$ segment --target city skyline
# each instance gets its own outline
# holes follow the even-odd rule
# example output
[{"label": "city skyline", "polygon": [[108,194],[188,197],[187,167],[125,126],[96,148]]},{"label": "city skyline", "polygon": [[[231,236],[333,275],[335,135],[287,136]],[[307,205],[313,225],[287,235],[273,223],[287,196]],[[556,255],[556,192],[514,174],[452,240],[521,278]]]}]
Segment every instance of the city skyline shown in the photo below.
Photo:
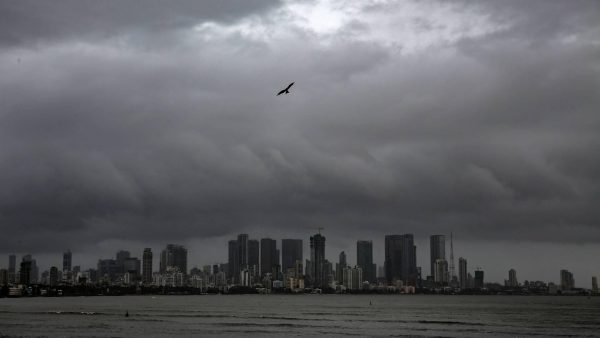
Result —
[{"label": "city skyline", "polygon": [[[488,265],[482,264],[476,259],[473,260],[468,257],[457,256],[457,267],[456,274],[457,282],[460,282],[459,269],[460,259],[466,258],[468,262],[468,266],[467,273],[474,276],[474,272],[479,269],[485,271],[485,279],[486,283],[490,282],[494,282],[502,284],[505,280],[509,280],[508,274],[510,274],[510,270],[515,270],[514,267],[519,266],[518,262],[511,263],[509,262],[506,263],[507,270],[489,274],[490,269]],[[136,259],[140,273],[140,277],[143,278],[142,273],[142,268],[144,252],[137,254],[127,249],[122,249],[107,257],[98,257],[97,261],[88,266],[84,264],[75,264],[71,262],[71,266],[76,266],[78,270],[83,271],[91,268],[95,270],[99,261],[112,258],[117,264],[123,266],[123,262],[131,257]],[[433,254],[432,245],[437,246],[440,244],[432,239],[442,237],[442,247],[444,240],[444,235],[431,235],[427,237],[427,243],[426,247],[416,251],[416,266],[422,270],[422,279],[425,280],[431,268],[422,262],[428,263],[431,258],[431,254]],[[188,249],[185,245],[175,244],[165,244],[162,248],[153,250],[152,248],[144,248],[144,250],[151,249],[154,256],[152,267],[153,272],[161,272],[161,257],[165,251],[171,248],[180,248],[185,251],[185,260],[183,264],[187,264],[188,256]],[[242,238],[247,244],[253,242],[258,244],[265,240],[275,241],[276,247],[276,251],[280,254],[276,257],[282,263],[281,259],[283,255],[281,250],[282,244],[285,239],[294,241],[299,240],[306,244],[306,241],[300,238],[296,239],[283,238],[279,239],[267,238],[262,238],[254,239],[250,234],[238,234],[236,242]],[[542,278],[525,270],[516,269],[516,271],[520,271],[519,276],[519,282],[526,280],[534,281],[539,280],[549,282],[553,282],[560,285],[562,278],[562,273],[553,277],[547,278]],[[577,271],[567,266],[561,267],[556,267],[557,271],[561,270],[569,271],[572,275],[576,275],[577,287],[581,287],[592,288],[592,278],[599,274],[593,271],[589,278],[581,278],[585,276],[577,273]],[[60,264],[52,264],[47,267],[38,263],[36,265],[36,260],[39,260],[39,256],[28,254],[20,255],[16,253],[16,273],[19,274],[20,257],[26,257],[22,259],[31,260],[31,257],[38,270],[38,276],[44,271],[49,271],[51,266],[55,266],[61,269]],[[353,267],[358,265],[356,260],[358,252],[357,244],[367,240],[357,240],[354,247],[343,251],[347,263],[346,267]],[[333,248],[329,248],[326,243],[326,253],[325,258],[335,270],[339,258],[340,252],[330,252]],[[219,261],[193,263],[190,265],[181,265],[186,267],[186,273],[188,273],[192,267],[201,268],[208,265],[228,263],[227,256]],[[414,238],[411,233],[401,235],[387,235],[393,237],[403,243],[410,243],[405,240],[413,242]],[[63,267],[66,261],[71,261],[73,252],[69,249],[63,251],[62,256]],[[258,256],[252,259],[258,269],[262,261],[262,257]],[[374,263],[379,271],[380,267],[384,267],[385,259],[382,260],[381,263],[374,259]],[[308,244],[308,257],[305,249],[303,256],[304,260],[310,260],[310,244]],[[446,261],[445,272],[449,275],[448,267],[450,262]],[[257,252],[262,252],[262,246],[253,249]],[[419,256],[418,252],[427,252],[426,256]],[[384,275],[380,277],[376,271],[378,278],[385,278],[385,268],[383,268]],[[0,269],[8,268],[8,264],[5,268],[1,262]],[[450,282],[450,276],[448,275],[446,282]],[[449,251],[446,250],[446,257],[449,257]],[[236,252],[236,257],[239,257],[240,252]],[[156,260],[158,250],[159,261]],[[239,274],[239,268],[235,274]],[[373,243],[372,239],[367,241]],[[337,271],[334,277],[337,278]],[[419,247],[415,244],[415,249]],[[354,256],[354,260],[349,258]],[[373,249],[378,248],[374,245]],[[405,238],[406,235],[411,237]],[[279,270],[283,273],[283,269]],[[258,272],[262,275],[262,271]],[[385,240],[382,242],[385,244]],[[531,278],[526,278],[528,276]]]}]

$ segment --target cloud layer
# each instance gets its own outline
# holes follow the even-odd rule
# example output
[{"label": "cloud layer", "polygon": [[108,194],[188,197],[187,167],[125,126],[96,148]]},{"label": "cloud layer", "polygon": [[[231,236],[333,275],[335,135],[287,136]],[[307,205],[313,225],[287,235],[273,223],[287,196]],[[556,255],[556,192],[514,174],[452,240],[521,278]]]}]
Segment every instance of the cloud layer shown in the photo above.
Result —
[{"label": "cloud layer", "polygon": [[[246,231],[286,233],[323,225],[331,235],[351,239],[409,232],[425,235],[455,231],[465,240],[600,243],[600,94],[600,10],[596,1],[450,2],[340,1],[239,1],[158,3],[61,1],[46,5],[35,1],[3,2],[0,9],[0,181],[0,222],[2,251],[58,251],[68,247],[84,248],[104,240],[137,241],[171,241],[227,236]],[[291,81],[297,82],[290,95],[275,97],[274,93]]]}]

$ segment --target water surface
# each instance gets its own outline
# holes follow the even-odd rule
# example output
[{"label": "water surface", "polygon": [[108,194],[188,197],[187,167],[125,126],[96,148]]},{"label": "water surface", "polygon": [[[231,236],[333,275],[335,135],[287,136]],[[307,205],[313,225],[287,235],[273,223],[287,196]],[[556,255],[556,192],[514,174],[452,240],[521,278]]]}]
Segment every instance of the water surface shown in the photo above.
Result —
[{"label": "water surface", "polygon": [[[111,337],[224,336],[235,337],[246,335],[259,337],[270,336],[352,336],[417,337],[600,337],[600,297],[502,296],[379,295],[203,295],[199,296],[139,296],[0,299],[0,336],[39,337]],[[129,317],[123,316],[128,311]]]}]

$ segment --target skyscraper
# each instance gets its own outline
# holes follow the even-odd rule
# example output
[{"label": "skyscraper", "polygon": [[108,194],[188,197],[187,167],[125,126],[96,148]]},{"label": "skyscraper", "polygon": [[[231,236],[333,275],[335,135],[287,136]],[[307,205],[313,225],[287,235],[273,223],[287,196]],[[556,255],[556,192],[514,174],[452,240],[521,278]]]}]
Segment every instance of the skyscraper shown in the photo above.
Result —
[{"label": "skyscraper", "polygon": [[261,276],[263,276],[267,273],[272,273],[274,267],[278,266],[278,261],[276,244],[276,240],[268,238],[262,238],[260,244],[260,268]]},{"label": "skyscraper", "polygon": [[327,277],[325,269],[325,242],[326,238],[319,233],[314,235],[310,237],[311,260],[310,264],[311,272],[311,279],[313,287],[318,288],[327,288]]},{"label": "skyscraper", "polygon": [[303,262],[303,244],[301,239],[282,239],[282,271],[286,271],[290,268],[294,268],[297,261]]},{"label": "skyscraper", "polygon": [[239,278],[241,271],[248,268],[248,240],[249,238],[247,234],[239,234],[237,240],[237,247],[238,259],[235,274],[236,274],[235,278],[236,282]]},{"label": "skyscraper", "polygon": [[336,265],[336,280],[339,284],[343,284],[344,277],[344,273],[347,266],[347,259],[346,255],[344,251],[341,251],[339,255],[339,261]]},{"label": "skyscraper", "polygon": [[592,279],[592,293],[597,294],[599,293],[597,277],[595,276],[593,276]]},{"label": "skyscraper", "polygon": [[402,235],[385,235],[385,273],[388,284],[396,280],[402,280],[405,284],[412,285],[416,284],[417,271],[416,262],[416,247],[414,244],[414,238],[412,234],[406,234]]},{"label": "skyscraper", "polygon": [[118,273],[122,274],[126,272],[125,270],[124,263],[126,259],[130,258],[130,252],[125,250],[121,250],[117,252],[116,257],[116,261]]},{"label": "skyscraper", "polygon": [[448,262],[444,259],[437,259],[434,264],[435,269],[434,270],[434,280],[437,286],[444,286],[448,284],[449,280],[448,275]]},{"label": "skyscraper", "polygon": [[139,259],[134,257],[130,257],[126,259],[125,260],[123,264],[124,268],[124,273],[128,273],[130,276],[131,280],[138,280],[141,274],[141,263]]},{"label": "skyscraper", "polygon": [[165,273],[168,268],[178,268],[180,273],[187,274],[187,249],[180,245],[168,244],[166,248],[161,252],[160,263],[160,273]]},{"label": "skyscraper", "polygon": [[63,253],[63,272],[67,271],[71,271],[72,267],[72,254],[70,250],[67,250],[67,251]]},{"label": "skyscraper", "polygon": [[516,276],[516,270],[514,269],[510,269],[509,271],[508,286],[511,287],[517,287],[518,285],[517,277]]},{"label": "skyscraper", "polygon": [[260,248],[259,241],[257,240],[248,240],[248,266],[255,268],[258,271],[260,260],[259,262]]},{"label": "skyscraper", "polygon": [[142,273],[143,275],[142,279],[144,283],[150,283],[152,282],[153,264],[153,254],[151,248],[145,248],[143,254],[143,261],[142,265],[143,271]]},{"label": "skyscraper", "polygon": [[372,241],[360,240],[357,243],[357,266],[362,269],[362,278],[372,283],[376,281],[375,270],[375,266],[373,263],[373,250]]},{"label": "skyscraper", "polygon": [[[50,286],[54,286],[58,285],[58,268],[54,266],[53,265],[50,269],[49,274],[49,282]],[[63,266],[64,268],[64,263]]]},{"label": "skyscraper", "polygon": [[[28,262],[29,271],[27,273],[27,283],[22,282],[20,279],[20,283],[25,284],[36,283],[37,283],[39,275],[39,269],[37,265],[36,260],[31,257],[33,256],[29,254],[22,256],[22,262]],[[24,271],[20,271],[21,277],[23,272]]]},{"label": "skyscraper", "polygon": [[476,270],[475,272],[474,281],[474,288],[476,289],[480,289],[484,288],[484,271],[480,270]]},{"label": "skyscraper", "polygon": [[25,260],[25,259],[21,262],[20,266],[19,275],[19,283],[27,285],[31,284],[31,276],[32,264],[31,260]]},{"label": "skyscraper", "polygon": [[238,279],[239,271],[239,266],[238,261],[239,257],[238,250],[238,244],[237,240],[230,240],[228,243],[228,271],[227,271],[229,279],[234,282]]},{"label": "skyscraper", "polygon": [[459,285],[461,289],[465,289],[468,288],[467,264],[467,260],[461,257],[459,259]]},{"label": "skyscraper", "polygon": [[575,287],[574,281],[573,274],[567,270],[562,270],[560,271],[561,289],[562,290],[566,291],[570,290]]},{"label": "skyscraper", "polygon": [[115,280],[118,271],[118,267],[116,261],[112,259],[99,259],[97,264],[98,278],[99,278],[105,281],[111,281]]},{"label": "skyscraper", "polygon": [[430,255],[431,277],[435,276],[435,261],[438,259],[446,259],[445,252],[445,235],[431,235],[430,238]]},{"label": "skyscraper", "polygon": [[8,275],[9,283],[15,283],[16,281],[16,255],[12,254],[10,255],[9,256],[9,260]]}]

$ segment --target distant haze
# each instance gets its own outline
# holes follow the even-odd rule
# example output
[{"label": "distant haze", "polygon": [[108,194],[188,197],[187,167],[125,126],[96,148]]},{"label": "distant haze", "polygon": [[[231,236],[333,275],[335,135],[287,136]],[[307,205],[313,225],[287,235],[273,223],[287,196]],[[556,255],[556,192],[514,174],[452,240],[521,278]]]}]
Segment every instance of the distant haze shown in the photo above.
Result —
[{"label": "distant haze", "polygon": [[[324,226],[328,258],[335,262],[342,249],[354,265],[357,239],[373,239],[376,263],[383,264],[383,238],[387,234],[415,233],[418,265],[429,271],[429,235],[455,233],[455,260],[464,255],[471,270],[479,265],[492,280],[502,281],[514,266],[519,278],[558,281],[560,268],[573,271],[577,286],[590,286],[592,276],[600,273],[600,2],[592,0],[468,1],[278,1],[258,0],[184,1],[0,1],[0,268],[6,266],[8,253],[32,254],[44,268],[61,264],[61,251],[72,249],[74,266],[94,267],[97,258],[107,258],[124,248],[140,258],[143,247],[152,247],[156,255],[169,242],[188,246],[190,266],[227,261],[227,240],[246,232],[253,238],[303,238],[307,257],[309,236]],[[274,96],[294,80],[290,94]]]}]

